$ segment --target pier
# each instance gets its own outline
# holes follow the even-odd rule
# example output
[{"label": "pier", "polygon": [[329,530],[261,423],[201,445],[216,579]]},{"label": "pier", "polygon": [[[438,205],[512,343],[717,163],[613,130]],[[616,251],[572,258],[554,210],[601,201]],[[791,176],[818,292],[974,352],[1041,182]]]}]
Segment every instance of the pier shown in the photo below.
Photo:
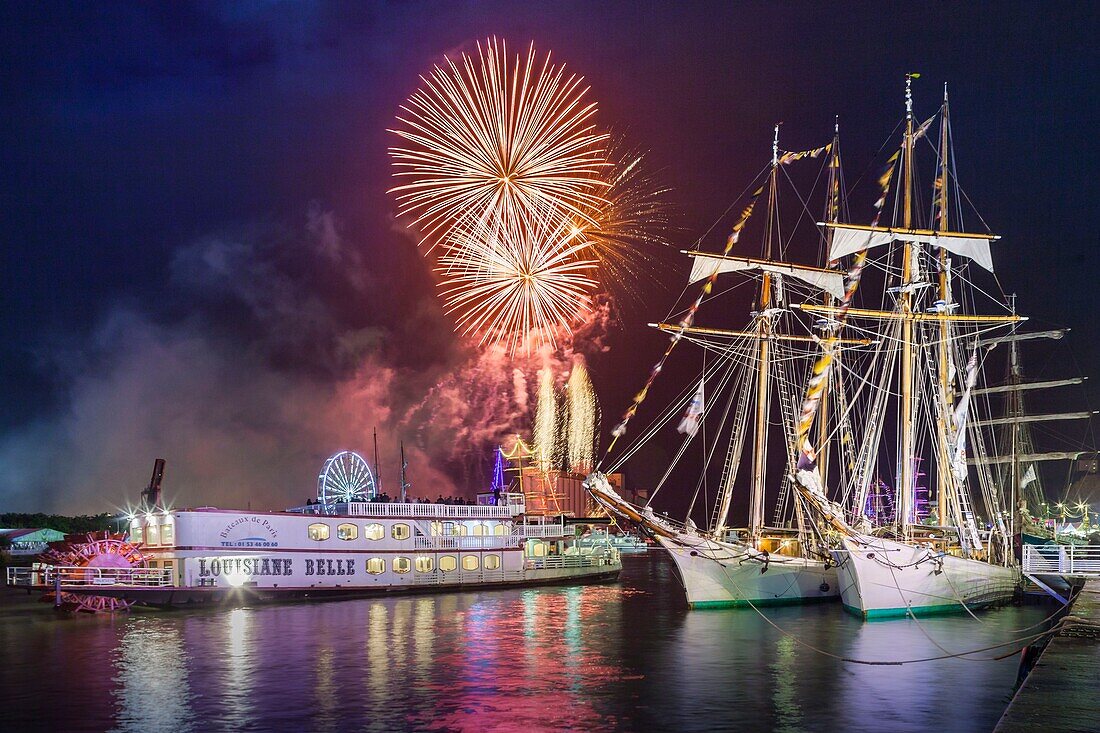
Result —
[{"label": "pier", "polygon": [[[1018,690],[995,728],[994,733],[1032,733],[1037,729],[1049,733],[1078,733],[1097,730],[1100,725],[1096,697],[1097,679],[1100,674],[1100,568],[1091,567],[1084,571],[1077,567],[1072,578],[1084,579],[1084,585],[1076,595],[1068,615],[1062,619],[1059,631],[1053,637]],[[1087,550],[1100,548],[1077,548]]]}]

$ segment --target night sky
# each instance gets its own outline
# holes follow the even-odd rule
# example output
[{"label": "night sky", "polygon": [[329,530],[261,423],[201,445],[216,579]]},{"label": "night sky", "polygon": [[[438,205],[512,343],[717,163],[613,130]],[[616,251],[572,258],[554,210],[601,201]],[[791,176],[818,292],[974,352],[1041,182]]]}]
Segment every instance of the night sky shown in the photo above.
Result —
[{"label": "night sky", "polygon": [[[868,220],[880,147],[902,117],[903,74],[914,71],[917,117],[931,116],[949,82],[960,181],[989,227],[1004,237],[993,250],[1001,284],[1037,327],[1071,326],[1068,349],[1035,358],[1035,376],[1091,375],[1090,405],[1100,405],[1096,178],[1097,152],[1097,4],[817,3],[95,3],[7,2],[0,5],[2,227],[0,377],[0,510],[98,512],[136,499],[156,456],[168,458],[167,493],[177,504],[268,507],[305,502],[324,457],[343,446],[371,452],[370,431],[378,426],[384,486],[396,490],[397,441],[407,442],[414,495],[472,493],[481,474],[465,449],[506,426],[512,369],[471,355],[440,308],[430,267],[394,214],[387,152],[395,112],[433,64],[494,34],[518,49],[531,42],[588,79],[600,121],[646,151],[674,212],[673,244],[687,248],[715,222],[769,159],[772,123],[783,121],[782,148],[797,150],[827,143],[838,114],[850,183],[853,220]],[[668,313],[687,266],[656,271],[646,301],[619,308],[588,362],[603,410],[605,435],[663,348],[664,339],[641,325]],[[728,220],[703,243],[715,247],[727,234]]]}]

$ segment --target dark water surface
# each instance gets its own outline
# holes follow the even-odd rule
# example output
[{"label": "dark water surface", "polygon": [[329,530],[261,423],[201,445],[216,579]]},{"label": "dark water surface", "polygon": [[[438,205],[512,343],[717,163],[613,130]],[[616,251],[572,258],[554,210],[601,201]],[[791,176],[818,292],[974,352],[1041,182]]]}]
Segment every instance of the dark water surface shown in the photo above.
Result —
[{"label": "dark water surface", "polygon": [[[662,553],[626,558],[621,582],[609,585],[511,590],[238,608],[136,613],[114,617],[55,619],[50,609],[0,620],[0,730],[237,731],[554,731],[989,731],[1002,713],[1016,678],[1018,654],[997,662],[958,659],[900,666],[864,666],[841,662],[806,649],[750,610],[687,611],[672,565]],[[979,615],[863,623],[843,613],[838,604],[764,610],[769,619],[804,642],[841,656],[877,660],[909,659],[971,649],[1024,635],[1016,630],[1040,621],[1051,610],[1045,607],[1007,608]]]}]

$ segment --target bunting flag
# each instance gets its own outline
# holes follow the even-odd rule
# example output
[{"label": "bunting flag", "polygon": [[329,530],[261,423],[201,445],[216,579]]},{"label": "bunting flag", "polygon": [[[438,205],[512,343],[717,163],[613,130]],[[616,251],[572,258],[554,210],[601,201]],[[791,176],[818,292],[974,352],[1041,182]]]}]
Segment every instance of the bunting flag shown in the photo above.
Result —
[{"label": "bunting flag", "polygon": [[818,158],[822,153],[826,153],[830,151],[832,147],[832,143],[824,146],[810,150],[795,152],[784,152],[778,159],[778,164],[784,165],[807,158]]},{"label": "bunting flag", "polygon": [[924,136],[930,128],[937,115],[934,115],[920,125],[914,132],[913,137],[914,142]]},{"label": "bunting flag", "polygon": [[702,416],[704,412],[704,381],[701,379],[696,393],[688,406],[686,413],[677,427],[677,432],[694,437],[700,427]]},{"label": "bunting flag", "polygon": [[[868,250],[865,248],[857,252],[849,271],[845,293],[836,316],[837,325],[821,343],[822,353],[814,366],[800,413],[797,442],[800,447],[798,466],[800,470],[816,469],[816,452],[808,437],[830,374],[836,344],[845,321],[854,295],[858,287]],[[877,227],[885,204],[901,149],[899,149],[888,160],[886,169],[879,179],[881,195],[875,206],[876,211],[871,227]]]},{"label": "bunting flag", "polygon": [[[650,388],[660,373],[669,355],[682,338],[685,330],[693,324],[695,315],[705,297],[711,293],[718,276],[721,263],[719,262],[701,288],[698,296],[689,308],[679,323],[676,331],[672,333],[668,347],[653,367],[643,388],[637,393],[620,421],[611,432],[612,438],[605,454],[609,455],[620,437],[625,434],[629,422],[645,399]],[[765,187],[761,186],[753,193],[749,202],[731,231],[722,254],[726,257],[737,243],[741,233],[752,213]]]},{"label": "bunting flag", "polygon": [[877,211],[875,218],[876,225],[879,218],[879,215],[885,205],[890,188],[891,181],[894,173],[901,150],[899,149],[887,160],[887,168],[879,179],[879,183],[881,191],[880,198],[875,202],[874,206]]}]

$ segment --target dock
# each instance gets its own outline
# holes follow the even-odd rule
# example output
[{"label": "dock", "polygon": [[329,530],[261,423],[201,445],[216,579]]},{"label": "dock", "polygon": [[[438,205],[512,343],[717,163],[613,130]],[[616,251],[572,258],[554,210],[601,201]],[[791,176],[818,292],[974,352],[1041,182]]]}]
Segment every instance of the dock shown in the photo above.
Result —
[{"label": "dock", "polygon": [[1097,697],[1100,688],[1100,578],[1092,577],[1085,581],[1059,631],[1051,640],[1018,690],[995,728],[993,733],[1092,733],[1100,727],[1100,706]]}]

